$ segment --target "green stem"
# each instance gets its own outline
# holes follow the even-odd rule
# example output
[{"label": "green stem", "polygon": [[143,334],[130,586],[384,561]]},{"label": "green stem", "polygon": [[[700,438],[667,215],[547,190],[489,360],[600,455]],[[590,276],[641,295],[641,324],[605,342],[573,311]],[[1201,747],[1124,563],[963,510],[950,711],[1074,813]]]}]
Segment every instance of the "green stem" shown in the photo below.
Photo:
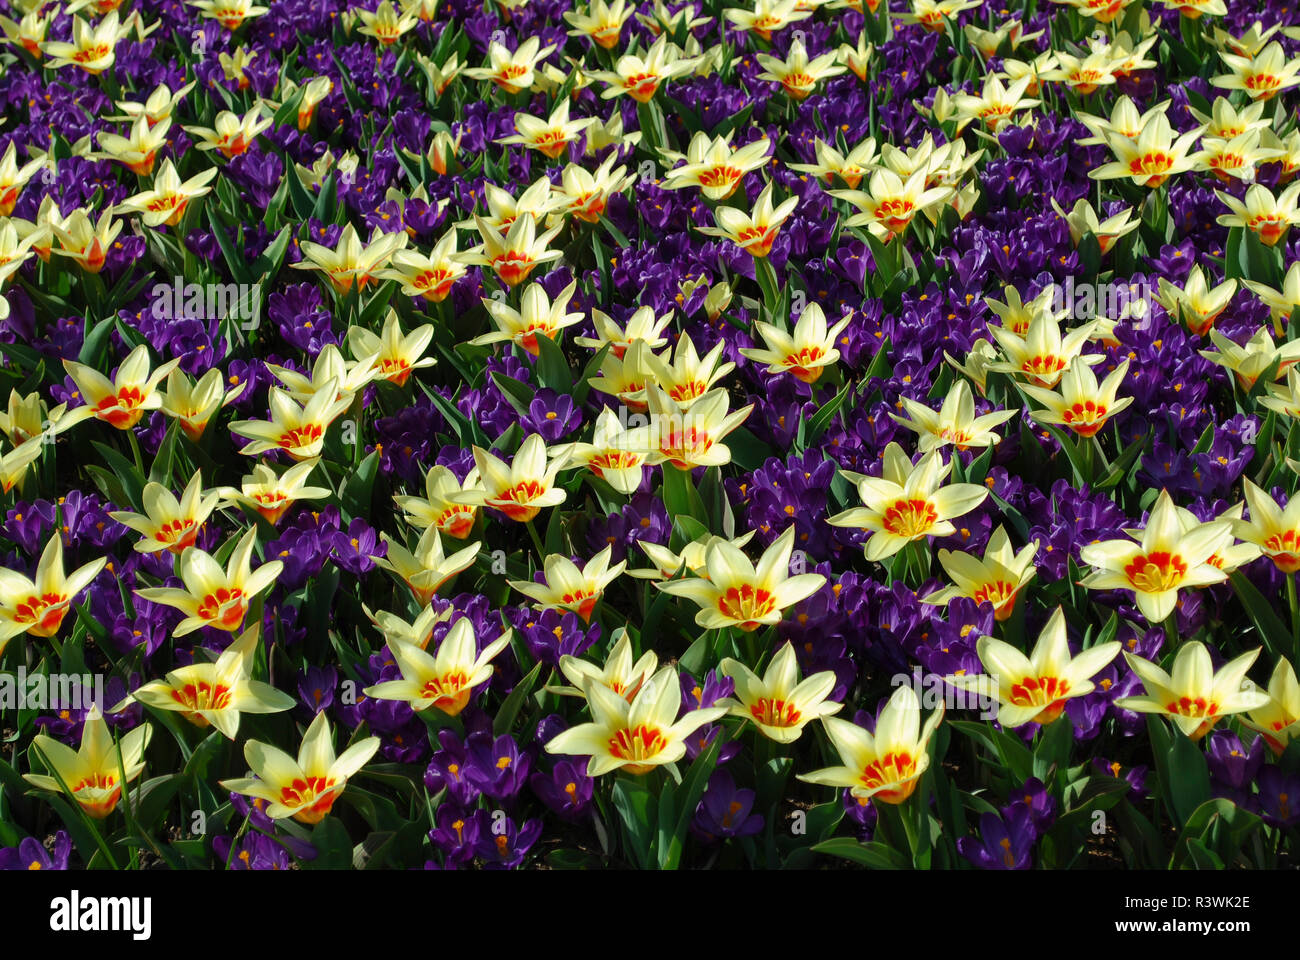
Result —
[{"label": "green stem", "polygon": [[922,586],[929,574],[930,564],[930,557],[927,540],[922,539],[911,542],[905,549],[908,553],[908,565],[907,563],[909,585],[918,589]]},{"label": "green stem", "polygon": [[546,552],[539,534],[536,528],[535,521],[531,519],[525,522],[539,559],[539,563],[545,563]]},{"label": "green stem", "polygon": [[1102,465],[1102,478],[1110,473],[1110,465],[1100,441],[1100,437],[1095,433],[1090,441]]},{"label": "green stem", "polygon": [[97,846],[107,861],[111,869],[116,870],[120,869],[102,835],[92,819],[88,815],[75,794],[68,785],[59,771],[39,747],[34,742],[30,748],[35,750],[38,756],[49,772],[55,779],[72,807],[76,812],[93,836]]},{"label": "green stem", "polygon": [[1295,574],[1287,573],[1286,578],[1286,589],[1291,618],[1293,649],[1300,652],[1300,609],[1298,609]]},{"label": "green stem", "polygon": [[138,440],[136,436],[134,428],[128,428],[126,431],[128,439],[134,459],[135,466],[142,476],[146,473],[143,468],[143,460]]},{"label": "green stem", "polygon": [[914,794],[897,807],[903,826],[914,865],[920,866],[917,862],[920,849],[920,817],[924,815],[919,792]]},{"label": "green stem", "polygon": [[1078,454],[1080,478],[1082,482],[1091,486],[1093,482],[1095,473],[1093,456],[1094,448],[1093,444],[1087,441],[1075,444],[1075,448]]},{"label": "green stem", "polygon": [[779,291],[778,280],[774,269],[766,257],[754,259],[757,282],[762,292],[764,300],[764,306],[769,317],[769,321],[782,328],[786,327],[788,323],[788,317],[777,317],[776,311],[781,299]]},{"label": "green stem", "polygon": [[[115,734],[114,738],[117,761],[118,773],[122,787],[121,803],[124,817],[126,821],[128,832],[139,837],[148,845],[155,855],[162,859],[161,852],[153,839],[141,825],[137,823],[131,809],[130,785],[127,778],[120,739]],[[138,868],[138,850],[133,846],[130,854],[132,870]]]},{"label": "green stem", "polygon": [[250,812],[245,818],[240,828],[232,839],[225,870],[229,871],[233,868],[231,866],[236,855],[235,851],[239,841],[247,831],[251,818],[251,809]]}]

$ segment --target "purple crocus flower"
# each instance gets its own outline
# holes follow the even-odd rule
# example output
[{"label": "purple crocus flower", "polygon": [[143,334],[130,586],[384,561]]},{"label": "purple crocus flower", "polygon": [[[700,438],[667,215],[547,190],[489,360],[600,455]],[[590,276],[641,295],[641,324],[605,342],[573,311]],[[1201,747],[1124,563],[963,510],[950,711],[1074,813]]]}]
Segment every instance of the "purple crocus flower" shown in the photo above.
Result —
[{"label": "purple crocus flower", "polygon": [[333,704],[338,682],[337,670],[331,666],[322,666],[310,665],[299,673],[298,692],[301,703],[313,715],[330,708]]},{"label": "purple crocus flower", "polygon": [[585,815],[591,803],[595,781],[586,775],[585,765],[567,760],[559,760],[550,775],[538,771],[533,773],[528,781],[533,791],[559,818],[572,822],[579,820]]},{"label": "purple crocus flower", "polygon": [[29,837],[22,839],[17,847],[4,848],[0,849],[0,870],[67,870],[71,844],[70,836],[62,829],[55,833],[52,850],[47,851],[43,845],[33,838]]},{"label": "purple crocus flower", "polygon": [[595,644],[602,634],[599,624],[586,624],[573,612],[550,609],[539,612],[525,606],[508,611],[507,615],[520,634],[533,658],[552,667],[557,667],[562,656],[580,656]]},{"label": "purple crocus flower", "polygon": [[475,817],[480,820],[478,841],[475,846],[475,852],[484,862],[484,868],[490,870],[513,869],[521,865],[528,852],[542,833],[542,821],[538,819],[527,820],[519,827],[502,811],[478,811]]},{"label": "purple crocus flower", "polygon": [[1034,831],[1040,834],[1048,830],[1055,821],[1058,806],[1055,799],[1038,778],[1031,778],[1025,782],[1019,791],[1013,792],[1010,805],[1003,808],[1004,818],[1022,810],[1027,812]]},{"label": "purple crocus flower", "polygon": [[749,789],[738,789],[731,775],[725,769],[713,773],[690,826],[693,834],[706,841],[752,836],[762,830],[765,818],[752,812],[756,796],[754,791]]},{"label": "purple crocus flower", "polygon": [[1133,801],[1140,801],[1146,797],[1145,782],[1148,767],[1144,765],[1134,766],[1126,771],[1118,761],[1107,762],[1104,758],[1096,757],[1092,762],[1094,768],[1100,773],[1119,779],[1124,779],[1129,783],[1130,787],[1127,797]]},{"label": "purple crocus flower", "polygon": [[330,538],[333,557],[340,567],[359,577],[375,568],[374,557],[386,555],[386,544],[379,544],[375,529],[360,517],[352,519],[346,532],[337,530]]},{"label": "purple crocus flower", "polygon": [[876,805],[872,804],[869,799],[862,799],[853,796],[851,789],[844,789],[841,793],[841,803],[844,808],[846,817],[856,826],[858,839],[862,842],[869,842],[873,838],[878,816]]},{"label": "purple crocus flower", "polygon": [[505,801],[513,798],[526,782],[532,759],[528,753],[521,752],[513,738],[506,734],[493,739],[487,732],[470,735],[466,742],[468,765],[465,771],[465,777],[472,785],[494,800]]},{"label": "purple crocus flower", "polygon": [[465,744],[450,728],[439,731],[439,742],[442,748],[434,753],[426,769],[424,780],[430,795],[446,788],[449,799],[463,807],[470,807],[476,802],[481,789],[468,778],[470,762]]},{"label": "purple crocus flower", "polygon": [[275,828],[275,822],[266,814],[267,801],[259,797],[248,797],[241,794],[230,793],[231,802],[237,816],[241,818],[247,818],[252,828],[271,834]]},{"label": "purple crocus flower", "polygon": [[1002,816],[987,812],[980,817],[979,837],[962,837],[956,841],[959,852],[978,868],[992,870],[1027,869],[1032,866],[1031,854],[1036,838],[1028,809],[1020,806],[1011,808]]},{"label": "purple crocus flower", "polygon": [[722,675],[716,669],[707,672],[701,685],[688,671],[682,670],[679,674],[679,680],[682,692],[683,712],[713,707],[718,701],[733,696],[735,685],[733,678]]},{"label": "purple crocus flower", "polygon": [[276,839],[258,832],[248,832],[233,845],[230,837],[223,835],[213,837],[213,850],[223,865],[228,863],[231,870],[289,870],[293,865],[287,848]]},{"label": "purple crocus flower", "polygon": [[570,433],[583,423],[581,412],[575,408],[571,397],[548,389],[541,389],[530,402],[527,416],[522,419],[521,424],[527,433],[539,433],[547,443],[555,443]]},{"label": "purple crocus flower", "polygon": [[313,355],[328,343],[338,342],[331,329],[332,316],[324,306],[319,288],[312,283],[300,283],[286,286],[283,290],[272,293],[267,302],[267,317],[275,324],[284,340],[296,348]]},{"label": "purple crocus flower", "polygon": [[482,825],[481,817],[464,811],[454,804],[444,802],[435,813],[435,828],[427,834],[435,847],[443,853],[446,867],[469,863],[474,857]]},{"label": "purple crocus flower", "polygon": [[1259,810],[1268,824],[1288,828],[1293,828],[1300,823],[1300,775],[1284,773],[1280,767],[1270,764],[1260,770],[1257,778]]},{"label": "purple crocus flower", "polygon": [[38,555],[42,549],[55,520],[54,505],[43,499],[30,503],[20,502],[7,512],[4,533],[6,537],[16,543],[27,553],[33,556]]},{"label": "purple crocus flower", "polygon": [[1265,759],[1266,750],[1263,738],[1256,736],[1248,749],[1236,735],[1228,730],[1214,730],[1206,738],[1208,744],[1206,758],[1215,795],[1229,799],[1240,805],[1245,806]]}]

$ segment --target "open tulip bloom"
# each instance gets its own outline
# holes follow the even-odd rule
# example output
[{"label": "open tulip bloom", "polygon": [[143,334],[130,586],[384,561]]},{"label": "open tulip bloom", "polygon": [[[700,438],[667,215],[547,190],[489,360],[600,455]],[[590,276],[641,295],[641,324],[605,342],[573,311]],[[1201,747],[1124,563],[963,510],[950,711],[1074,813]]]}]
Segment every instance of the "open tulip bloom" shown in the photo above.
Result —
[{"label": "open tulip bloom", "polygon": [[64,367],[77,385],[83,398],[95,417],[119,429],[125,430],[134,427],[147,411],[162,407],[162,398],[155,388],[181,362],[177,359],[166,362],[151,371],[148,347],[141,345],[133,350],[119,367],[112,381],[89,366],[68,360],[64,360]]},{"label": "open tulip bloom", "polygon": [[754,325],[766,345],[766,349],[740,348],[740,354],[757,363],[767,363],[767,373],[774,375],[788,373],[804,383],[813,383],[840,358],[840,353],[835,347],[836,340],[848,325],[851,318],[846,316],[829,329],[823,309],[817,303],[809,303],[802,312],[791,334],[759,320]]},{"label": "open tulip bloom", "polygon": [[508,581],[513,588],[531,598],[540,609],[558,609],[577,613],[585,622],[589,622],[595,607],[606,587],[622,573],[626,566],[626,560],[610,565],[612,547],[607,547],[588,560],[581,569],[570,558],[553,554],[544,559],[544,582],[524,581]]},{"label": "open tulip bloom", "polygon": [[245,758],[255,777],[222,781],[221,786],[226,790],[265,801],[265,814],[273,819],[292,818],[304,824],[316,824],[327,816],[350,778],[369,762],[381,744],[379,736],[368,737],[350,746],[340,755],[336,756],[330,726],[325,713],[319,712],[304,735],[296,758],[272,745],[253,740],[246,741],[244,750]]},{"label": "open tulip bloom", "polygon": [[1040,547],[1037,541],[1028,544],[1019,551],[1013,551],[1006,530],[1000,525],[990,537],[983,560],[961,551],[939,550],[937,555],[941,565],[954,584],[920,598],[924,603],[945,604],[957,597],[967,597],[978,603],[988,602],[993,606],[995,618],[1000,621],[1008,619],[1013,611],[1019,591],[1035,576],[1034,557]]},{"label": "open tulip bloom", "polygon": [[531,434],[524,441],[509,464],[477,446],[472,449],[482,486],[464,489],[448,498],[454,503],[475,507],[490,507],[516,522],[526,522],[533,519],[543,507],[557,506],[565,501],[565,490],[556,486],[556,478],[567,462],[567,454],[548,459],[546,447],[540,434]]},{"label": "open tulip bloom", "polygon": [[141,534],[141,539],[135,543],[135,550],[146,553],[166,550],[176,554],[193,545],[200,529],[215,508],[222,495],[218,491],[202,494],[202,472],[197,470],[179,500],[161,484],[151,482],[145,487],[142,495],[145,511],[144,515],[123,511],[109,512],[111,517]]},{"label": "open tulip bloom", "polygon": [[827,579],[821,574],[788,574],[794,539],[795,528],[791,526],[767,548],[756,566],[736,547],[727,542],[716,543],[709,551],[706,559],[707,577],[689,578],[654,583],[657,588],[672,595],[686,597],[700,606],[695,622],[705,630],[733,626],[750,633],[762,626],[779,624],[785,610],[820,589]]},{"label": "open tulip bloom", "polygon": [[287,391],[274,386],[269,389],[270,421],[238,421],[230,424],[229,431],[252,441],[240,448],[242,454],[251,456],[273,450],[280,450],[296,461],[319,458],[323,450],[325,433],[331,423],[349,407],[351,396],[339,398],[337,381],[331,381],[320,388],[303,404],[296,402]]},{"label": "open tulip bloom", "polygon": [[548,691],[567,696],[586,696],[585,688],[589,680],[631,701],[655,671],[658,664],[658,658],[654,651],[647,651],[634,661],[630,637],[624,629],[619,634],[604,665],[600,667],[588,661],[569,655],[562,656],[559,662],[560,671],[573,687],[547,687]]},{"label": "open tulip bloom", "polygon": [[435,526],[430,526],[424,531],[413,552],[384,533],[381,538],[386,546],[386,556],[372,558],[376,564],[394,573],[409,587],[416,599],[422,606],[427,605],[441,588],[459,573],[472,565],[481,547],[481,543],[474,543],[449,555],[445,554],[442,544],[440,530]]},{"label": "open tulip bloom", "polygon": [[1180,590],[1225,581],[1226,573],[1208,562],[1213,555],[1232,544],[1232,526],[1229,520],[1210,521],[1190,531],[1186,531],[1167,491],[1162,491],[1138,539],[1112,540],[1085,545],[1081,551],[1081,559],[1095,568],[1082,582],[1082,586],[1095,590],[1116,589],[1131,590],[1144,617],[1152,624],[1163,622],[1174,610]]},{"label": "open tulip bloom", "polygon": [[897,443],[890,443],[885,451],[881,478],[850,474],[849,479],[856,481],[863,506],[847,510],[826,519],[832,526],[851,527],[872,531],[863,549],[867,560],[878,561],[894,555],[909,543],[930,536],[949,536],[957,530],[950,521],[971,511],[987,497],[989,491],[982,486],[962,483],[943,486],[943,481],[952,470],[952,461],[944,463],[938,450],[927,453],[914,467]]},{"label": "open tulip bloom", "polygon": [[592,721],[572,727],[546,742],[547,753],[590,757],[586,773],[593,778],[620,769],[634,775],[647,773],[656,767],[680,760],[686,753],[685,739],[702,726],[719,719],[727,713],[726,706],[691,710],[678,719],[681,702],[681,687],[674,667],[664,667],[646,682],[630,701],[591,679],[585,680],[584,693],[591,710]]},{"label": "open tulip bloom", "polygon": [[169,672],[164,680],[151,681],[132,692],[133,699],[157,709],[179,711],[189,721],[199,727],[213,726],[229,739],[235,739],[241,713],[278,713],[293,708],[296,703],[294,698],[265,683],[251,679],[256,651],[260,636],[260,625],[254,625],[247,630],[213,662],[185,665]]},{"label": "open tulip bloom", "polygon": [[994,698],[999,704],[997,719],[1004,727],[1013,728],[1027,723],[1050,724],[1061,715],[1068,700],[1088,694],[1095,688],[1090,680],[1119,654],[1122,645],[1117,641],[1110,641],[1083,651],[1077,656],[1071,657],[1066,638],[1066,625],[1063,611],[1059,606],[1050,617],[1029,657],[1009,644],[991,637],[981,637],[977,644],[978,657],[988,674],[945,676],[945,682],[960,689]]},{"label": "open tulip bloom", "polygon": [[1270,696],[1250,683],[1244,676],[1261,652],[1258,648],[1242,654],[1215,671],[1207,647],[1198,641],[1190,641],[1181,646],[1169,674],[1151,661],[1126,651],[1125,657],[1130,667],[1143,683],[1144,695],[1121,698],[1115,703],[1118,707],[1136,712],[1164,715],[1192,740],[1202,739],[1223,717],[1262,709],[1270,703]]},{"label": "open tulip bloom", "polygon": [[90,584],[106,566],[107,558],[100,558],[82,566],[69,575],[64,574],[62,539],[56,532],[47,543],[38,561],[34,580],[6,568],[0,568],[0,654],[9,640],[23,633],[39,638],[53,637],[58,631],[76,596]]},{"label": "open tulip bloom", "polygon": [[928,742],[944,716],[942,703],[927,719],[923,728],[920,719],[920,704],[911,686],[899,686],[880,714],[873,733],[853,723],[831,716],[823,717],[821,721],[828,738],[838,753],[843,765],[797,775],[798,779],[811,783],[848,788],[852,796],[860,801],[877,800],[884,803],[899,804],[910,797],[930,764]]},{"label": "open tulip bloom", "polygon": [[257,534],[256,528],[250,528],[240,540],[231,554],[224,571],[211,555],[193,546],[184,549],[178,561],[177,571],[186,589],[166,587],[141,589],[135,592],[145,600],[174,607],[187,615],[172,631],[173,637],[179,637],[205,626],[233,633],[240,631],[252,600],[275,581],[283,568],[282,560],[269,560],[252,571],[251,562]]},{"label": "open tulip bloom", "polygon": [[985,447],[998,443],[1001,438],[992,429],[1017,415],[1018,410],[999,410],[980,416],[975,415],[974,399],[966,380],[959,379],[944,399],[939,412],[911,399],[901,398],[910,419],[891,413],[892,418],[901,425],[919,434],[918,448],[923,454],[951,443],[958,451],[976,447]]},{"label": "open tulip bloom", "polygon": [[800,682],[794,648],[788,640],[778,651],[769,664],[762,679],[739,661],[724,657],[719,666],[719,673],[734,679],[736,703],[731,714],[749,719],[763,735],[779,743],[793,743],[810,721],[836,713],[843,705],[827,699],[837,681],[834,671],[824,671],[812,675]]},{"label": "open tulip bloom", "polygon": [[1250,711],[1248,716],[1240,718],[1242,725],[1258,732],[1276,756],[1281,757],[1290,742],[1300,737],[1300,686],[1294,668],[1287,659],[1279,657],[1267,687],[1268,702]]},{"label": "open tulip bloom", "polygon": [[434,656],[418,647],[390,640],[389,649],[402,674],[402,679],[382,682],[363,690],[364,694],[379,699],[405,701],[416,712],[434,707],[449,716],[456,716],[467,706],[473,690],[491,678],[493,671],[490,661],[509,645],[511,631],[507,630],[478,652],[472,625],[468,618],[461,617],[448,631]]},{"label": "open tulip bloom", "polygon": [[126,733],[118,743],[114,742],[98,706],[92,706],[86,717],[79,749],[75,751],[65,744],[42,734],[35,735],[32,745],[52,775],[25,774],[24,779],[39,788],[53,792],[67,792],[90,818],[100,820],[112,813],[122,795],[124,784],[136,779],[145,767],[142,756],[151,736],[152,728],[147,722]]}]

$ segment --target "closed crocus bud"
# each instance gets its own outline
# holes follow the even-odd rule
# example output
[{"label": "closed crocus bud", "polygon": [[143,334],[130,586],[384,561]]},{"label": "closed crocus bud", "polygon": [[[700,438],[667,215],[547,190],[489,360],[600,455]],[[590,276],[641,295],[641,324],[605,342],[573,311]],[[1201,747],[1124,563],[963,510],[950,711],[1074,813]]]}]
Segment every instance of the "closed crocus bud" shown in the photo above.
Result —
[{"label": "closed crocus bud", "polygon": [[711,287],[704,301],[704,307],[710,321],[716,321],[722,312],[726,310],[732,299],[733,291],[730,284],[724,280]]}]

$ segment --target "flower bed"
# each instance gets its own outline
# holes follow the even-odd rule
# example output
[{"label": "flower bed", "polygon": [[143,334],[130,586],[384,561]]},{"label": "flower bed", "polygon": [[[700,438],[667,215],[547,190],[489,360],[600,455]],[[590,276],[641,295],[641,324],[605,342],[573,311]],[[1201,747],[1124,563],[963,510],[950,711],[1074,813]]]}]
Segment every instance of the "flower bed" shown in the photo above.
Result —
[{"label": "flower bed", "polygon": [[758,0],[756,6],[527,0],[88,2],[10,0],[0,78],[0,322],[3,525],[0,529],[0,867],[298,868],[1065,867],[1293,867],[1300,823],[1299,503],[1289,504],[1300,468],[1300,211],[1300,13],[1271,3],[1153,2]]}]

